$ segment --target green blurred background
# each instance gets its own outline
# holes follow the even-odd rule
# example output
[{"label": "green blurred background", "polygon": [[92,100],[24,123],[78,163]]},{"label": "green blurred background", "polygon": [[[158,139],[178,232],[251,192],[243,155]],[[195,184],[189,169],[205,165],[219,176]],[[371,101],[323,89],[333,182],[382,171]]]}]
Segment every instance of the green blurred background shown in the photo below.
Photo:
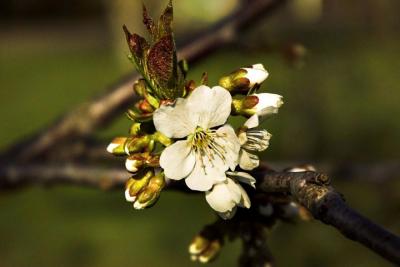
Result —
[{"label": "green blurred background", "polygon": [[[244,65],[262,62],[271,74],[262,89],[285,96],[285,104],[277,116],[266,122],[265,127],[274,135],[271,144],[263,158],[272,162],[282,161],[318,163],[323,162],[362,162],[366,164],[385,161],[398,162],[400,158],[400,72],[400,2],[396,0],[356,0],[352,1],[322,0],[293,0],[266,20],[255,25],[234,44],[211,55],[192,68],[190,76],[198,81],[203,71],[208,71],[212,85],[222,75]],[[44,126],[68,109],[97,94],[123,74],[133,71],[126,59],[127,49],[120,26],[125,22],[134,31],[142,32],[139,0],[98,1],[2,0],[0,7],[0,149]],[[200,266],[189,261],[187,245],[204,224],[213,222],[214,216],[202,197],[166,192],[154,208],[139,212],[135,211],[124,201],[123,192],[103,192],[84,188],[56,187],[52,188],[31,188],[0,194],[0,267],[42,266],[133,266]],[[317,222],[296,224],[280,224],[270,235],[270,246],[279,266],[391,266],[362,246],[344,238],[334,229]],[[361,177],[345,180],[335,176],[334,185],[345,195],[348,202],[362,213],[400,235],[400,180],[369,181]],[[177,42],[188,34],[205,27],[231,11],[237,3],[233,0],[216,1],[193,0],[189,1],[175,1]],[[240,250],[240,242],[232,242],[223,248],[220,258],[209,266],[235,266]],[[125,133],[129,123],[122,115],[120,120],[109,129],[98,134],[105,139]],[[288,62],[285,55],[301,44],[307,51],[306,57],[296,62]],[[166,0],[145,0],[152,14],[156,14],[165,6]]]}]

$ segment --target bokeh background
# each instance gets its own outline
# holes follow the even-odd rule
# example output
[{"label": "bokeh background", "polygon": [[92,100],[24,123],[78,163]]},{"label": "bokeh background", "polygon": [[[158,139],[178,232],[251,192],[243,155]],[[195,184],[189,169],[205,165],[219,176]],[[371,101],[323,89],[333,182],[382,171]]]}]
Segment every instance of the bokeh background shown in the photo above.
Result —
[{"label": "bokeh background", "polygon": [[[240,66],[261,62],[271,73],[262,90],[278,93],[285,97],[285,104],[277,116],[266,122],[265,127],[274,135],[270,146],[263,158],[269,162],[350,163],[374,164],[378,162],[398,162],[400,158],[400,15],[400,2],[396,0],[292,0],[273,15],[255,25],[235,43],[202,60],[191,69],[190,77],[199,80],[202,71],[208,71],[212,85],[221,76]],[[140,15],[141,0],[98,1],[92,0],[53,1],[49,0],[1,0],[0,8],[0,149],[46,125],[68,109],[97,94],[119,77],[134,70],[126,59],[127,49],[121,27],[124,22],[134,31],[143,32]],[[32,188],[0,194],[0,267],[71,266],[78,267],[141,266],[200,266],[189,261],[187,245],[204,224],[212,222],[215,218],[202,196],[190,196],[166,191],[154,209],[136,212],[124,201],[123,192],[106,192],[74,187]],[[315,221],[296,224],[279,224],[270,235],[270,246],[280,266],[391,266],[362,246],[344,238],[334,229]],[[371,180],[360,177],[349,179],[334,178],[334,185],[345,195],[348,202],[362,213],[396,233],[400,234],[400,179]],[[231,11],[237,4],[235,0],[206,1],[202,0],[181,1],[175,0],[175,26],[178,43],[188,35],[214,22]],[[232,242],[224,247],[219,259],[209,266],[235,266],[240,250],[240,242]],[[126,132],[129,122],[123,116],[110,129],[97,133],[104,139]],[[149,10],[156,15],[166,4],[166,0],[146,0]],[[302,51],[307,50],[306,56],[295,62],[286,60],[288,51]]]}]

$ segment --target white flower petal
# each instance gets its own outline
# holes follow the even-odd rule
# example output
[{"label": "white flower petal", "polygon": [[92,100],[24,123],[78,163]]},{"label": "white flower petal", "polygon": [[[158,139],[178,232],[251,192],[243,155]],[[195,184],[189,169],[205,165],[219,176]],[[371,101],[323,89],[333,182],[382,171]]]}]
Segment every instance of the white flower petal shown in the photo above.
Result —
[{"label": "white flower petal", "polygon": [[196,124],[204,129],[208,129],[224,124],[229,116],[231,111],[231,106],[232,98],[229,92],[225,89],[221,87],[217,86],[210,88],[207,86],[203,85],[196,88],[187,99],[187,112],[191,112],[196,119]]},{"label": "white flower petal", "polygon": [[226,181],[226,185],[228,189],[230,192],[232,200],[237,204],[241,201],[242,196],[242,192],[241,188],[242,188],[240,185],[233,180],[229,178],[227,178]]},{"label": "white flower petal", "polygon": [[227,179],[224,183],[215,184],[212,190],[206,193],[206,199],[209,204],[215,211],[223,213],[230,211],[240,202],[240,190],[237,186],[231,179]]},{"label": "white flower petal", "polygon": [[239,162],[239,166],[244,170],[253,170],[253,169],[258,167],[259,165],[259,160],[257,156],[258,155],[256,155],[249,153],[243,149],[240,151]]},{"label": "white flower petal", "polygon": [[125,166],[128,171],[133,173],[138,171],[138,161],[136,160],[129,159],[129,157],[128,157],[125,162]]},{"label": "white flower petal", "polygon": [[245,131],[241,132],[238,134],[238,136],[239,142],[241,146],[245,144],[247,141],[247,135]]},{"label": "white flower petal", "polygon": [[231,179],[227,179],[225,182],[214,185],[213,190],[206,192],[206,199],[209,204],[214,210],[218,212],[220,216],[224,219],[228,219],[232,218],[236,211],[236,206],[250,208],[251,205],[250,200],[245,190],[237,183]]},{"label": "white flower petal", "polygon": [[132,197],[129,193],[129,189],[126,189],[125,192],[125,197],[127,202],[135,202],[136,198],[136,196],[134,196]]},{"label": "white flower petal", "polygon": [[185,137],[194,132],[197,126],[197,116],[188,109],[186,105],[188,99],[178,98],[174,105],[163,105],[154,112],[153,119],[155,127],[158,131],[171,138],[181,138]]},{"label": "white flower petal", "polygon": [[248,128],[249,129],[254,128],[258,126],[259,126],[259,119],[257,114],[255,114],[249,118],[244,124],[244,126]]},{"label": "white flower petal", "polygon": [[276,94],[266,93],[262,93],[260,94],[254,94],[258,97],[259,101],[257,105],[255,106],[256,112],[257,115],[261,116],[265,116],[275,114],[277,113],[279,108],[283,105],[282,96]]},{"label": "white flower petal", "polygon": [[249,197],[247,193],[242,186],[238,185],[239,188],[241,192],[241,199],[239,203],[238,202],[238,206],[247,208],[248,210],[251,206],[251,202]]},{"label": "white flower petal", "polygon": [[178,141],[167,147],[163,151],[160,158],[160,165],[164,170],[165,175],[169,178],[175,180],[179,180],[188,176],[193,169],[195,165],[195,159],[196,161],[195,155],[190,146],[187,140],[181,140],[183,141]]},{"label": "white flower petal", "polygon": [[240,148],[240,143],[238,138],[233,128],[229,125],[225,125],[221,127],[216,131],[216,132],[219,137],[215,137],[215,141],[221,148],[222,146],[225,153],[224,152],[225,161],[224,161],[231,170],[234,170],[238,163],[239,154]]},{"label": "white flower petal", "polygon": [[233,179],[237,181],[245,183],[255,188],[256,179],[251,175],[249,173],[243,172],[226,172],[226,174],[228,177]]},{"label": "white flower petal", "polygon": [[248,150],[252,151],[256,151],[260,152],[265,150],[268,148],[270,140],[272,135],[265,130],[248,130],[246,133],[247,141],[246,143],[242,145],[242,147]]},{"label": "white flower petal", "polygon": [[253,69],[257,69],[266,71],[266,70],[262,63],[256,63],[258,64],[253,64],[252,67]]},{"label": "white flower petal", "polygon": [[110,143],[107,147],[107,152],[112,153],[113,153],[114,149],[120,146],[120,144],[116,143]]},{"label": "white flower petal", "polygon": [[256,84],[261,84],[268,76],[269,75],[262,64],[256,64],[251,67],[253,68],[242,68],[247,71],[247,74],[244,76],[250,81],[250,85],[251,87],[255,85]]},{"label": "white flower petal", "polygon": [[195,166],[193,170],[190,174],[185,180],[186,185],[192,190],[203,191],[207,191],[211,189],[214,184],[221,182],[226,180],[225,172],[228,167],[224,163],[220,157],[216,156],[212,162],[210,160],[205,154],[202,158],[198,153],[196,156],[196,162]]}]

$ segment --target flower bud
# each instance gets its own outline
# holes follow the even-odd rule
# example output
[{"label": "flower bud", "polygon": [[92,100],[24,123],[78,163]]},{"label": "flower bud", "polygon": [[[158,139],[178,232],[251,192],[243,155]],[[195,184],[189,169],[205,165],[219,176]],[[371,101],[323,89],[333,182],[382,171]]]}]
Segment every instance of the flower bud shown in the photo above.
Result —
[{"label": "flower bud", "polygon": [[140,100],[137,104],[137,108],[144,113],[152,113],[155,109],[150,104],[147,100],[148,99],[142,99],[144,100]]},{"label": "flower bud", "polygon": [[141,129],[141,123],[136,122],[132,124],[129,130],[129,134],[132,135],[136,136],[137,135],[140,133]]},{"label": "flower bud", "polygon": [[165,181],[164,174],[160,173],[150,178],[149,182],[145,188],[139,193],[138,197],[134,203],[133,205],[135,209],[142,209],[150,207],[154,205],[157,201],[159,197],[161,192],[165,185]]},{"label": "flower bud", "polygon": [[201,235],[197,235],[193,240],[189,246],[189,252],[193,261],[198,261],[202,263],[207,263],[213,260],[217,257],[222,246],[220,239],[210,240],[206,238]]},{"label": "flower bud", "polygon": [[268,72],[267,72],[262,64],[255,64],[248,68],[241,68],[233,72],[229,75],[221,78],[219,81],[219,85],[225,88],[232,93],[236,93],[247,94],[248,91],[256,86],[261,84],[268,76]]},{"label": "flower bud", "polygon": [[126,154],[130,155],[134,153],[145,151],[151,151],[154,147],[154,142],[152,139],[149,135],[144,135],[142,136],[138,136],[127,138],[127,139],[124,145],[124,149]]},{"label": "flower bud", "polygon": [[107,151],[117,156],[126,155],[124,148],[124,145],[127,139],[126,137],[117,137],[112,140],[112,141],[107,147]]},{"label": "flower bud", "polygon": [[145,167],[159,167],[159,155],[153,155],[147,152],[143,153],[137,153],[130,156],[126,159],[125,164],[127,170],[133,173],[134,173]]},{"label": "flower bud", "polygon": [[144,122],[151,121],[152,119],[153,114],[151,113],[141,113],[134,111],[130,109],[128,109],[126,113],[127,117],[131,120],[135,122]]},{"label": "flower bud", "polygon": [[168,146],[172,144],[172,140],[160,132],[156,131],[158,132],[155,132],[152,136],[155,142],[156,141],[160,143],[165,146]]},{"label": "flower bud", "polygon": [[232,110],[233,114],[239,114],[244,116],[249,117],[255,114],[261,117],[271,115],[277,113],[279,108],[283,105],[282,96],[276,94],[266,93],[262,93],[258,94],[254,94],[246,97],[240,100],[235,98],[232,102]]},{"label": "flower bud", "polygon": [[136,172],[144,165],[145,161],[142,157],[138,157],[136,153],[135,155],[130,156],[126,159],[125,164],[126,169],[130,172],[134,173]]},{"label": "flower bud", "polygon": [[195,255],[199,254],[203,251],[209,246],[210,242],[210,241],[201,235],[196,235],[192,241],[189,246],[189,253],[191,254],[195,254]]},{"label": "flower bud", "polygon": [[243,77],[246,75],[246,71],[242,69],[240,69],[236,71],[227,76],[222,77],[219,81],[219,86],[223,87],[229,91],[233,94],[237,93],[241,93],[246,94],[251,87],[250,86],[250,82],[247,78]]},{"label": "flower bud", "polygon": [[144,79],[140,79],[138,80],[134,83],[133,88],[136,94],[138,94],[138,95],[143,97],[146,93],[146,81]]},{"label": "flower bud", "polygon": [[126,184],[125,197],[128,202],[135,202],[139,193],[147,186],[150,180],[150,179],[154,174],[153,170],[148,170],[138,175],[129,179]]},{"label": "flower bud", "polygon": [[217,257],[219,253],[221,248],[221,244],[219,240],[215,240],[213,241],[212,241],[208,248],[200,254],[198,258],[201,263],[207,263],[213,260]]}]

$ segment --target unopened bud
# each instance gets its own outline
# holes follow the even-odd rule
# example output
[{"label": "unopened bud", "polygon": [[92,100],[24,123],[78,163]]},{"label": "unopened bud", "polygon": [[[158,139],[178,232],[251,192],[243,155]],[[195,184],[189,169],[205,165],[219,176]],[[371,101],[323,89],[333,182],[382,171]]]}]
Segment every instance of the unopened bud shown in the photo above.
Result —
[{"label": "unopened bud", "polygon": [[151,113],[155,110],[150,104],[147,100],[148,99],[144,99],[140,101],[137,104],[137,108],[144,113]]},{"label": "unopened bud", "polygon": [[134,153],[145,151],[150,151],[154,148],[154,143],[149,135],[145,135],[141,136],[131,137],[126,140],[124,147],[126,154],[130,155]]},{"label": "unopened bud", "polygon": [[135,122],[144,122],[151,121],[153,114],[151,113],[141,113],[134,111],[130,109],[128,109],[128,111],[126,113],[127,117],[131,120]]},{"label": "unopened bud", "polygon": [[136,172],[144,165],[145,161],[142,157],[138,157],[135,153],[135,155],[130,156],[126,159],[125,164],[126,169],[130,172],[134,173]]},{"label": "unopened bud", "polygon": [[141,130],[141,123],[136,122],[132,124],[129,130],[129,134],[135,136],[139,134]]},{"label": "unopened bud", "polygon": [[219,240],[213,240],[206,250],[201,253],[198,258],[201,263],[207,263],[213,260],[217,257],[219,253],[221,248],[221,244]]},{"label": "unopened bud", "polygon": [[196,261],[198,261],[202,263],[207,263],[215,259],[218,255],[222,246],[221,241],[218,239],[210,240],[201,235],[197,235],[193,240],[189,246],[189,252],[191,256],[191,260]]},{"label": "unopened bud", "polygon": [[107,150],[108,152],[118,156],[125,155],[126,155],[126,153],[124,149],[124,145],[127,139],[126,137],[117,137],[112,140],[112,142],[107,146]]},{"label": "unopened bud", "polygon": [[138,94],[140,96],[144,96],[146,93],[146,81],[144,79],[140,79],[138,80],[134,83],[133,88],[136,94]]},{"label": "unopened bud", "polygon": [[222,77],[219,81],[219,85],[225,88],[232,93],[241,93],[245,94],[251,87],[250,88],[250,83],[248,79],[244,77],[246,75],[246,71],[242,69],[239,69],[230,74],[230,75]]},{"label": "unopened bud", "polygon": [[255,112],[254,109],[259,102],[259,98],[255,95],[251,95],[240,99],[233,99],[232,102],[232,113],[235,115],[243,115],[245,116],[250,115]]},{"label": "unopened bud", "polygon": [[150,179],[154,174],[153,170],[149,170],[142,173],[142,174],[129,179],[126,183],[125,197],[128,202],[135,202],[139,193],[140,192],[147,186],[150,180]]},{"label": "unopened bud", "polygon": [[126,159],[125,164],[127,170],[133,173],[138,172],[140,169],[150,167],[159,167],[159,155],[155,155],[148,153],[150,152],[146,152],[144,153],[137,153],[130,156]]},{"label": "unopened bud", "polygon": [[161,192],[165,185],[165,181],[164,174],[160,173],[150,178],[149,182],[145,188],[139,193],[138,197],[133,205],[135,209],[142,209],[150,207],[156,203],[159,197]]},{"label": "unopened bud", "polygon": [[190,254],[194,254],[196,255],[201,253],[202,252],[209,246],[210,242],[209,240],[204,237],[200,235],[196,235],[190,244],[188,249]]},{"label": "unopened bud", "polygon": [[255,107],[259,102],[259,98],[255,95],[249,95],[251,96],[247,96],[243,99],[242,106],[245,109],[249,109]]},{"label": "unopened bud", "polygon": [[221,78],[219,81],[219,85],[225,88],[229,91],[233,93],[247,94],[248,91],[256,86],[261,84],[268,76],[268,72],[267,72],[262,64],[255,64],[248,68],[241,68],[233,72],[229,75]]},{"label": "unopened bud", "polygon": [[277,113],[279,109],[283,104],[282,96],[276,94],[266,93],[262,93],[258,94],[255,94],[248,96],[241,100],[235,99],[232,102],[232,112],[235,114],[239,114],[244,116],[249,117],[255,114],[261,117],[271,115]]},{"label": "unopened bud", "polygon": [[165,146],[168,146],[172,144],[172,140],[160,132],[156,131],[158,132],[155,132],[152,136],[153,140],[158,142]]}]

